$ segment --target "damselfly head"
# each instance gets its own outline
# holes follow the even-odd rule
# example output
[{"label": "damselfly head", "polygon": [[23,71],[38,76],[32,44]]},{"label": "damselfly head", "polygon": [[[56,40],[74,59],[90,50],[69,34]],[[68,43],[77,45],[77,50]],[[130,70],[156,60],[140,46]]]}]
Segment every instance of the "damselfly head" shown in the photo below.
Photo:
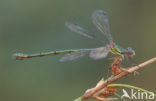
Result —
[{"label": "damselfly head", "polygon": [[127,55],[131,57],[133,57],[135,55],[135,51],[130,47],[128,47],[127,50]]}]

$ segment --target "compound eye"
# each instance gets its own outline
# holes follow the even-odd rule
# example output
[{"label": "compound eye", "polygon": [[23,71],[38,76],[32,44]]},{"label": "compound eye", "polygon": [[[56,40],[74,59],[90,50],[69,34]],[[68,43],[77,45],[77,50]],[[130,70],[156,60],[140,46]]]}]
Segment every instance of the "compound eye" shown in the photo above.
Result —
[{"label": "compound eye", "polygon": [[127,48],[128,51],[132,51],[132,48],[130,47]]},{"label": "compound eye", "polygon": [[135,55],[135,51],[130,47],[128,47],[127,50],[130,54],[131,52],[131,56],[134,56]]}]

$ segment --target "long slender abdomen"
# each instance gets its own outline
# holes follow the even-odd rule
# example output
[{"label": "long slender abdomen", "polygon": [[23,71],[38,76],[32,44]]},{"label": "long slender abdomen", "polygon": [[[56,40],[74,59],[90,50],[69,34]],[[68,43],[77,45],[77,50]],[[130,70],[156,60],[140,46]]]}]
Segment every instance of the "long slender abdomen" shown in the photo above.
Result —
[{"label": "long slender abdomen", "polygon": [[74,52],[78,52],[82,50],[93,50],[91,49],[68,49],[64,50],[60,50],[56,51],[44,52],[39,53],[27,54],[19,53],[15,53],[13,56],[13,58],[17,60],[21,60],[29,58],[37,57],[48,56],[52,55],[65,54]]},{"label": "long slender abdomen", "polygon": [[55,55],[68,53],[75,52],[71,50],[67,50],[69,51],[57,51],[45,52],[30,54],[16,53],[13,55],[13,58],[17,60],[21,60],[29,58],[38,57],[46,56]]}]

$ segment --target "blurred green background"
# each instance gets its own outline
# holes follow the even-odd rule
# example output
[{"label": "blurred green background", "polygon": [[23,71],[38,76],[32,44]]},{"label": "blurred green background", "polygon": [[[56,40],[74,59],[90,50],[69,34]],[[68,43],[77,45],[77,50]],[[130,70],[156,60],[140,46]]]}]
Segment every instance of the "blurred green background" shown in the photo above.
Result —
[{"label": "blurred green background", "polygon": [[[156,0],[0,0],[0,49],[1,53],[0,58],[0,101],[72,101],[83,94],[86,89],[93,87],[101,78],[106,76],[110,62],[108,59],[104,59],[95,61],[87,57],[73,62],[68,62],[62,63],[58,61],[61,56],[52,56],[39,58],[29,59],[22,61],[17,61],[12,58],[12,54],[18,52],[30,53],[69,48],[92,48],[101,46],[101,44],[75,34],[67,29],[64,25],[65,21],[71,21],[79,24],[100,36],[99,32],[95,28],[91,21],[91,15],[94,10],[101,9],[107,11],[110,22],[111,31],[114,41],[125,48],[131,46],[136,52],[134,59],[138,64],[155,56],[156,44]],[[138,86],[151,91],[156,90],[155,72],[156,72],[155,63],[139,71],[140,75],[128,77],[117,82],[120,83],[124,83]]]}]

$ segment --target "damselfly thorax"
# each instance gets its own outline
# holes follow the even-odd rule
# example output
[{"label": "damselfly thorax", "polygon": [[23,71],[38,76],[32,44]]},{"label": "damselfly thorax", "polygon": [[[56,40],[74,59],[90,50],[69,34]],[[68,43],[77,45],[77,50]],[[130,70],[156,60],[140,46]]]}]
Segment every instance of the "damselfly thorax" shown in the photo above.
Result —
[{"label": "damselfly thorax", "polygon": [[135,51],[131,50],[133,49],[129,47],[126,49],[125,49],[114,43],[113,43],[112,47],[110,51],[112,54],[117,55],[118,55],[124,58],[124,57],[128,58],[126,57],[133,57],[135,55]]}]

